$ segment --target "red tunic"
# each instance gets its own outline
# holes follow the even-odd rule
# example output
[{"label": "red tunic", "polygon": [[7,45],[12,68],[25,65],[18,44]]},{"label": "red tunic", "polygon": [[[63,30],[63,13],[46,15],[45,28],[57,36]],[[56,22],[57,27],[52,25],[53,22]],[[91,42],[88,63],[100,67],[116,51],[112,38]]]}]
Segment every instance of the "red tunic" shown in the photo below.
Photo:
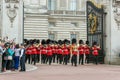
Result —
[{"label": "red tunic", "polygon": [[93,52],[91,53],[95,56],[98,56],[98,50],[100,50],[100,48],[96,47],[92,47]]},{"label": "red tunic", "polygon": [[70,54],[69,53],[68,49],[65,47],[63,50],[63,54],[66,55]]},{"label": "red tunic", "polygon": [[48,56],[52,56],[52,49],[53,48],[49,47],[47,49],[47,54]]},{"label": "red tunic", "polygon": [[63,54],[63,50],[60,48],[58,48],[58,54]]},{"label": "red tunic", "polygon": [[43,54],[46,54],[47,52],[46,48],[44,47],[42,47],[40,51],[42,55]]},{"label": "red tunic", "polygon": [[56,45],[55,49],[55,53],[59,54],[58,53],[58,47]]},{"label": "red tunic", "polygon": [[33,54],[37,54],[37,48],[35,47],[33,47],[32,52]]},{"label": "red tunic", "polygon": [[40,47],[36,47],[37,49],[37,54],[40,54]]},{"label": "red tunic", "polygon": [[84,52],[84,47],[83,46],[79,46],[78,48],[79,54],[84,54],[85,50]]},{"label": "red tunic", "polygon": [[32,53],[33,55],[32,51],[33,47],[29,47],[27,52],[31,55]]},{"label": "red tunic", "polygon": [[90,50],[89,46],[86,45],[85,48],[85,54],[90,54]]},{"label": "red tunic", "polygon": [[79,53],[76,51],[72,51],[73,56],[74,55],[77,55]]},{"label": "red tunic", "polygon": [[55,51],[55,47],[52,47],[52,53],[55,54],[56,52]]}]

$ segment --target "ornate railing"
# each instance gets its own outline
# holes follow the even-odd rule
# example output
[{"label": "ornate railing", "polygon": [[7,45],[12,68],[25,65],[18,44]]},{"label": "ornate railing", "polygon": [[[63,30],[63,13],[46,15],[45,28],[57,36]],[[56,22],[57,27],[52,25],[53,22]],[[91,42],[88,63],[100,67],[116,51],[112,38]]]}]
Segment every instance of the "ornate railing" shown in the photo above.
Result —
[{"label": "ornate railing", "polygon": [[75,15],[73,16],[81,15],[85,15],[85,11],[77,11],[63,10],[47,10],[47,7],[45,6],[39,6],[35,5],[37,6],[28,5],[24,5],[25,12],[28,13],[47,13],[49,15]]}]

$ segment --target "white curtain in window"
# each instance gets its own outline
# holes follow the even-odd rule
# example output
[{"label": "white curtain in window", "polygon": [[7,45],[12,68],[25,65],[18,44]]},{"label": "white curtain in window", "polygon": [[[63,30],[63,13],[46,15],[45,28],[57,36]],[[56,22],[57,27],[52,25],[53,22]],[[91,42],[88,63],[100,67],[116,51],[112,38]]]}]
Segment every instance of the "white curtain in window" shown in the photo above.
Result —
[{"label": "white curtain in window", "polygon": [[49,34],[49,38],[50,40],[54,40],[55,36],[54,34]]},{"label": "white curtain in window", "polygon": [[37,4],[38,5],[39,4],[39,0],[30,0],[31,4],[36,5]]},{"label": "white curtain in window", "polygon": [[70,10],[76,10],[77,8],[77,0],[71,0],[70,3]]},{"label": "white curtain in window", "polygon": [[71,34],[71,40],[74,39],[78,38],[77,37],[76,34]]},{"label": "white curtain in window", "polygon": [[55,10],[56,8],[56,0],[48,0],[48,9],[51,10]]}]

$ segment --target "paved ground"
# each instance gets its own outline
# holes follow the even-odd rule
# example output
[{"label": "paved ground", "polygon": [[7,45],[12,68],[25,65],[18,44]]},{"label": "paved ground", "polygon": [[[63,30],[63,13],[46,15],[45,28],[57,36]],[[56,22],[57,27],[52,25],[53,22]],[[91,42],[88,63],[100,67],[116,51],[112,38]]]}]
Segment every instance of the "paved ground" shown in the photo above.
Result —
[{"label": "paved ground", "polygon": [[94,65],[92,64],[74,67],[70,65],[64,66],[66,65],[60,65],[54,64],[50,65],[52,66],[46,65],[37,64],[38,69],[34,70],[35,71],[24,72],[20,72],[13,74],[1,74],[0,76],[0,80],[120,80],[120,66],[102,65]]}]

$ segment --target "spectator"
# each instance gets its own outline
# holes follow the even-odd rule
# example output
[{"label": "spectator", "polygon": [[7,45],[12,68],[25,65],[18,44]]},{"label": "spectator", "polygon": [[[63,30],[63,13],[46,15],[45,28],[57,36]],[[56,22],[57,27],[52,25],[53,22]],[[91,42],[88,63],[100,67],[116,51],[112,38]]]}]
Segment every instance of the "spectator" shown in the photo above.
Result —
[{"label": "spectator", "polygon": [[24,44],[21,44],[21,45],[20,49],[21,47],[20,54],[20,73],[22,71],[26,71],[25,62],[25,51]]}]

